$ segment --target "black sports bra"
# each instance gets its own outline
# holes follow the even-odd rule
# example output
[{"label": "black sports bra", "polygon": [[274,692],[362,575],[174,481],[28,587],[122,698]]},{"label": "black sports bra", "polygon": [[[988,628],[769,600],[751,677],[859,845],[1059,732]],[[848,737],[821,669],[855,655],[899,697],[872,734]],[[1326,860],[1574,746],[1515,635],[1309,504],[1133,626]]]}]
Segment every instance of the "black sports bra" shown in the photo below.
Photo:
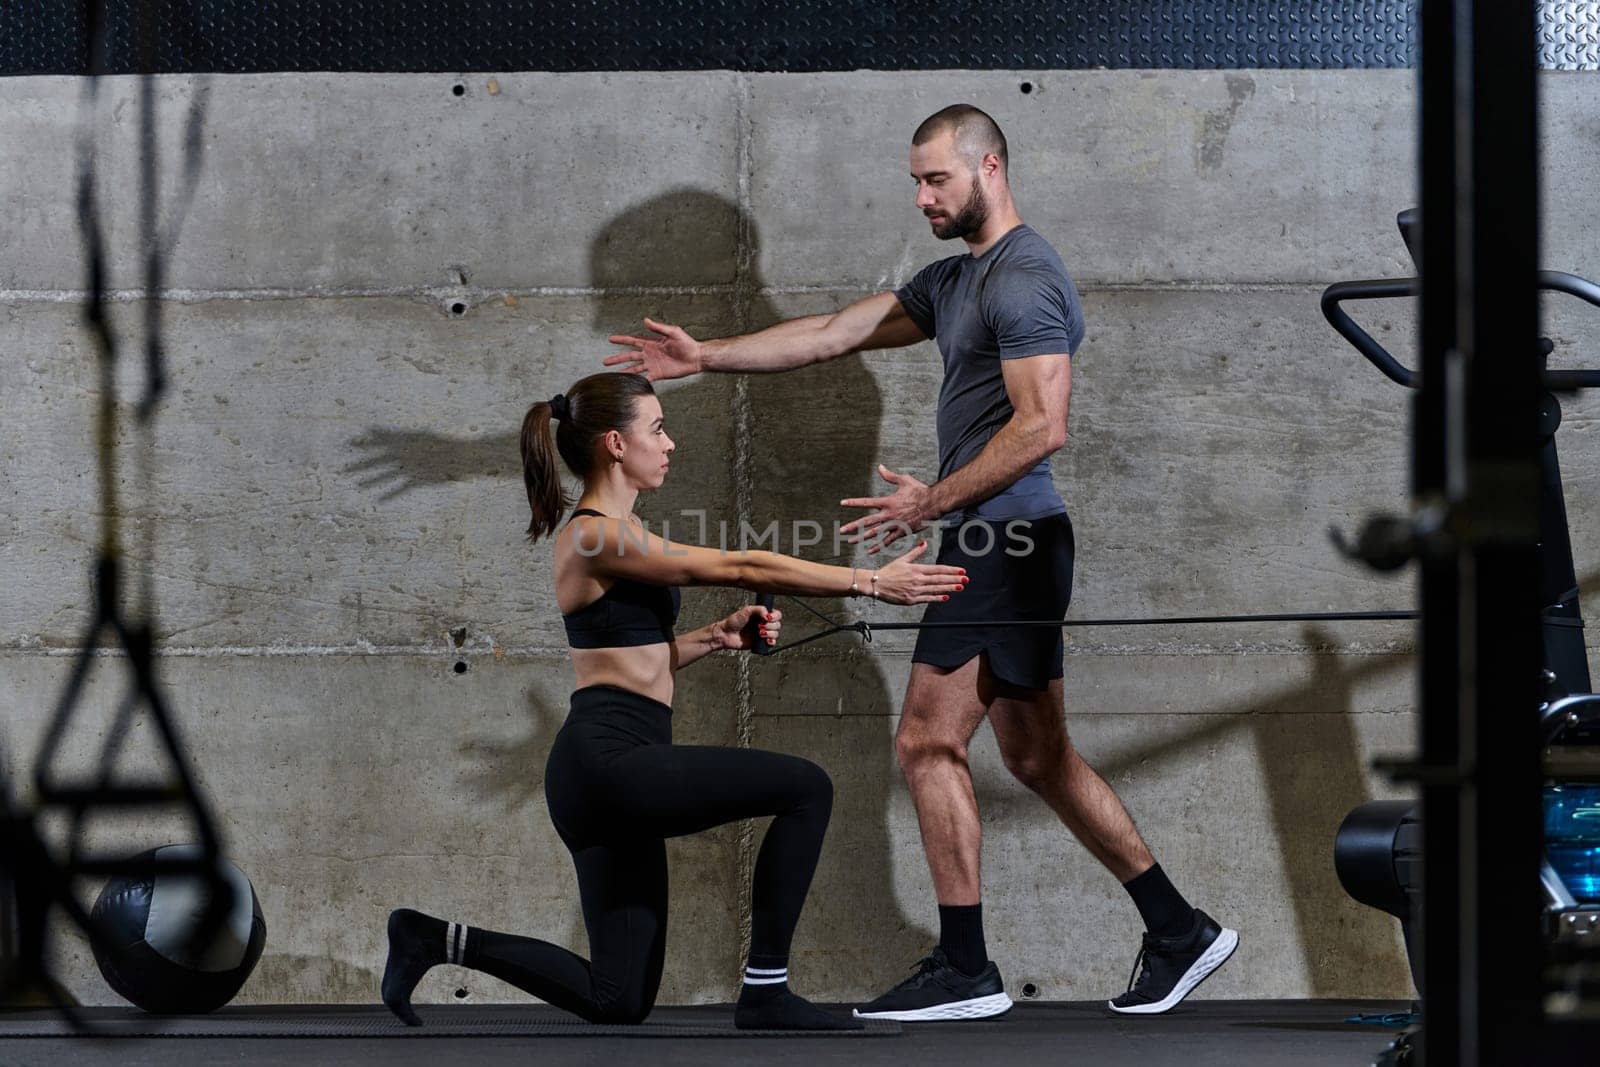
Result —
[{"label": "black sports bra", "polygon": [[[620,577],[597,599],[571,613],[563,613],[563,619],[570,647],[583,649],[639,646],[672,641],[675,622],[680,610],[681,594],[677,587],[658,586]],[[572,518],[582,515],[607,517],[597,511],[585,508],[574,511]]]}]

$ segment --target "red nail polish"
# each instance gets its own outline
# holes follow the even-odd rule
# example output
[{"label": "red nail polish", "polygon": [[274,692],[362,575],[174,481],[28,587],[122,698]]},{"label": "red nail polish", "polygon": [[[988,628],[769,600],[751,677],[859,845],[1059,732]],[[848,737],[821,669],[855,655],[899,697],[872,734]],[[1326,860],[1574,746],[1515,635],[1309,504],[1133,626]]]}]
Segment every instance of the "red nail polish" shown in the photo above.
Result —
[{"label": "red nail polish", "polygon": [[948,601],[949,597],[948,595],[945,595],[941,597],[942,602],[943,601]]}]

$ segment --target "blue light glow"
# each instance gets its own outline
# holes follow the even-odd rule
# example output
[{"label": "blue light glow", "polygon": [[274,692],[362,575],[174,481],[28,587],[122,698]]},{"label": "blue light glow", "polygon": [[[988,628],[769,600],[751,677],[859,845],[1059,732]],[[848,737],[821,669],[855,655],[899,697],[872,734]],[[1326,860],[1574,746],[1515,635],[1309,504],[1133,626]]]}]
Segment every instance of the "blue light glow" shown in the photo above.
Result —
[{"label": "blue light glow", "polygon": [[1579,903],[1600,903],[1600,785],[1569,785],[1546,786],[1544,790],[1544,812],[1546,855],[1552,867]]}]

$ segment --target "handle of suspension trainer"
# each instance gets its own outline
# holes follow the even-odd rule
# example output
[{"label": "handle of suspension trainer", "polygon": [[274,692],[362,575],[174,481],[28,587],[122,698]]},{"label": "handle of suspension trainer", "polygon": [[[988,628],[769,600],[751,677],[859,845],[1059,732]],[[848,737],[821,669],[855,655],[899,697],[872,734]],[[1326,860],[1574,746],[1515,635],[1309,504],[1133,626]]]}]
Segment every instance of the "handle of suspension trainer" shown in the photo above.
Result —
[{"label": "handle of suspension trainer", "polygon": [[1413,388],[1417,386],[1417,374],[1403,365],[1346,313],[1340,305],[1342,301],[1412,296],[1420,292],[1418,279],[1360,280],[1336,283],[1326,289],[1321,296],[1321,311],[1334,329],[1390,379],[1403,386]]},{"label": "handle of suspension trainer", "polygon": [[[775,650],[775,646],[766,639],[758,635],[751,650],[754,655],[771,655]],[[756,597],[756,604],[771,611],[775,605],[775,595],[770,593],[762,593]]]}]

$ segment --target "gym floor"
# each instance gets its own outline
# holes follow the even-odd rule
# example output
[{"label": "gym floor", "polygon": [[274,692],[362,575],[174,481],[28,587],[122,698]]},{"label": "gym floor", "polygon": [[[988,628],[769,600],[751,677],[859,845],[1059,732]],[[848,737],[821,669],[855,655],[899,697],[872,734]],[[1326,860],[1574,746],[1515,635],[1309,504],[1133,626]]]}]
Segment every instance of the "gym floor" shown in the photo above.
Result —
[{"label": "gym floor", "polygon": [[[663,1064],[790,1064],[834,1062],[856,1065],[992,1063],[1014,1065],[1077,1063],[1197,1067],[1201,1065],[1366,1065],[1398,1034],[1398,1028],[1346,1023],[1348,1017],[1408,1011],[1406,1003],[1367,1001],[1194,1001],[1166,1016],[1140,1019],[1113,1016],[1097,1002],[1021,1004],[1002,1020],[907,1026],[899,1036],[863,1038],[676,1038],[660,1036],[514,1037],[292,1038],[13,1038],[5,1035],[47,1016],[40,1012],[0,1013],[0,1065],[115,1065],[119,1067],[171,1067],[175,1064],[381,1064],[385,1067],[436,1067],[438,1063],[525,1064],[536,1045],[539,1064],[576,1064],[648,1061]],[[718,1028],[727,1025],[732,1010],[725,1006],[657,1009],[650,1023]],[[285,1006],[225,1013],[288,1020],[340,1009]],[[102,1008],[96,1018],[126,1017],[134,1012]],[[500,1008],[494,1014],[546,1012],[539,1008]],[[466,1017],[490,1009],[435,1009]]]}]

